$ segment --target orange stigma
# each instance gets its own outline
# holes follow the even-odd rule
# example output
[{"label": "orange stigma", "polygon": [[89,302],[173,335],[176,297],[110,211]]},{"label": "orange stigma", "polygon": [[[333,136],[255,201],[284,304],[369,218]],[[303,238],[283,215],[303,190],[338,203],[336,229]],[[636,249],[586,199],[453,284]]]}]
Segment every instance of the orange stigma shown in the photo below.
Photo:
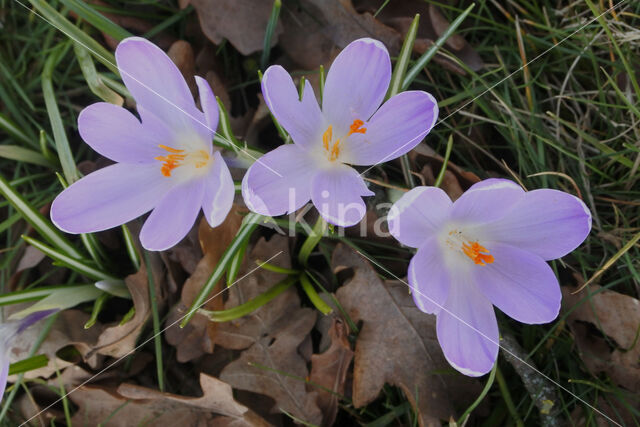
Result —
[{"label": "orange stigma", "polygon": [[172,170],[182,165],[183,162],[189,157],[196,157],[193,159],[196,169],[205,166],[209,160],[209,155],[205,151],[201,150],[194,154],[190,153],[184,154],[186,150],[177,149],[164,145],[159,145],[159,147],[170,153],[165,156],[158,156],[153,159],[163,162],[161,169],[161,173],[166,177],[170,177]]},{"label": "orange stigma", "polygon": [[[340,139],[337,139],[331,144],[333,140],[332,125],[329,125],[322,137],[323,145],[329,156],[329,161],[335,161],[339,157],[340,151]],[[350,129],[348,133],[345,137],[347,137],[354,133],[358,133],[365,134],[367,129],[362,127],[365,123],[361,120],[357,119],[350,125]]]},{"label": "orange stigma", "polygon": [[462,244],[462,249],[463,253],[473,260],[476,265],[481,265],[483,266],[494,262],[494,257],[490,254],[488,250],[477,242],[468,242]]},{"label": "orange stigma", "polygon": [[353,121],[352,125],[350,125],[350,130],[347,136],[348,136],[354,133],[358,133],[365,134],[367,130],[366,128],[362,128],[362,127],[364,123],[362,120],[357,119]]}]

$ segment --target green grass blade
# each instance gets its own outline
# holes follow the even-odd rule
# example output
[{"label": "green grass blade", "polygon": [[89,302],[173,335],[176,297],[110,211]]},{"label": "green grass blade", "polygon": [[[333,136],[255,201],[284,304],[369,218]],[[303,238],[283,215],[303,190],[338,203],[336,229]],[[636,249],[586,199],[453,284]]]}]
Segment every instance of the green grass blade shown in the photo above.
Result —
[{"label": "green grass blade", "polygon": [[402,83],[402,89],[406,90],[421,71],[444,44],[449,37],[454,34],[456,30],[465,19],[475,6],[473,2],[469,7],[462,12],[449,26],[447,29],[426,52],[421,55],[421,56],[407,72]]},{"label": "green grass blade", "polygon": [[20,162],[24,162],[46,167],[51,168],[56,168],[56,164],[52,162],[39,152],[16,145],[0,145],[0,157]]},{"label": "green grass blade", "polygon": [[272,8],[269,20],[267,24],[264,40],[263,49],[261,57],[260,66],[261,70],[265,70],[268,63],[271,47],[271,42],[273,34],[278,22],[278,19],[281,7],[281,0],[275,0]]},{"label": "green grass blade", "polygon": [[47,111],[50,121],[59,158],[66,181],[70,184],[79,179],[79,176],[66,134],[65,127],[58,108],[56,96],[53,87],[52,79],[53,71],[59,59],[59,50],[49,55],[47,59],[42,74],[42,89]]},{"label": "green grass blade", "polygon": [[409,29],[405,38],[394,68],[391,79],[389,89],[387,94],[387,98],[391,98],[402,90],[402,84],[410,61],[414,43],[416,38],[420,18],[420,14],[416,14]]},{"label": "green grass blade", "polygon": [[240,229],[231,243],[227,248],[223,254],[211,275],[196,297],[180,325],[182,328],[186,325],[197,311],[206,301],[218,282],[227,270],[236,253],[240,250],[245,242],[257,227],[263,216],[255,213],[249,213],[246,217]]},{"label": "green grass blade", "polygon": [[63,4],[84,20],[100,31],[119,41],[125,38],[133,36],[131,33],[119,26],[96,10],[88,3],[75,0],[58,0]]},{"label": "green grass blade", "polygon": [[124,99],[106,85],[98,73],[89,52],[85,47],[78,43],[74,42],[74,51],[84,77],[91,91],[102,100],[122,107]]},{"label": "green grass blade", "polygon": [[33,141],[14,123],[10,119],[4,115],[0,113],[0,129],[2,129],[15,138],[27,144],[32,144]]},{"label": "green grass blade", "polygon": [[119,74],[116,64],[114,55],[105,48],[98,42],[68,20],[44,0],[29,0],[39,13],[40,17],[44,19],[49,23],[68,37],[76,42],[80,43],[84,46],[102,63],[118,76]]},{"label": "green grass blade", "polygon": [[83,258],[82,254],[54,227],[52,223],[48,220],[36,209],[32,206],[8,183],[4,177],[0,175],[0,192],[7,200],[22,216],[41,236],[56,248],[62,251],[68,256],[75,259],[79,259]]},{"label": "green grass blade", "polygon": [[28,236],[21,236],[25,241],[51,258],[61,264],[81,274],[96,280],[105,280],[109,279],[116,280],[116,277],[99,270],[91,265],[85,260],[75,259],[53,248],[52,248],[41,242]]}]

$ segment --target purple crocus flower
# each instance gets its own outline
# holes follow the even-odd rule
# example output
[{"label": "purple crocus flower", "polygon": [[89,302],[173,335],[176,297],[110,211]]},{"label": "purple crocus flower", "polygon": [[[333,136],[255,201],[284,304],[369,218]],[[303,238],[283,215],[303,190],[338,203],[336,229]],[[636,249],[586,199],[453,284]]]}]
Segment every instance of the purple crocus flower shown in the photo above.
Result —
[{"label": "purple crocus flower", "polygon": [[33,313],[20,320],[15,321],[11,321],[4,323],[0,323],[0,399],[1,401],[6,387],[10,363],[9,355],[9,351],[15,338],[30,326],[59,310],[46,310]]},{"label": "purple crocus flower", "polygon": [[543,189],[526,192],[518,185],[506,179],[487,179],[474,185],[453,203],[442,189],[434,187],[417,187],[403,195],[391,208],[388,217],[390,233],[403,244],[418,249],[409,266],[408,279],[416,305],[420,310],[437,315],[437,336],[446,358],[453,367],[468,376],[480,376],[490,371],[497,358],[499,335],[493,304],[515,320],[530,324],[547,323],[556,318],[560,309],[561,293],[557,278],[546,261],[562,257],[573,250],[585,240],[591,229],[591,215],[584,203],[574,196],[557,190]]},{"label": "purple crocus flower", "polygon": [[351,43],[336,57],[327,76],[320,110],[311,85],[306,81],[301,100],[291,77],[281,66],[270,66],[262,78],[262,92],[267,105],[277,120],[290,135],[295,144],[285,144],[266,154],[250,167],[242,181],[242,191],[245,202],[252,211],[265,215],[276,216],[297,210],[311,200],[325,220],[335,225],[348,226],[358,223],[366,213],[362,196],[373,195],[358,172],[348,165],[371,165],[397,158],[414,148],[432,128],[438,116],[437,103],[431,95],[422,91],[406,91],[394,96],[381,106],[390,83],[391,64],[388,52],[381,42],[371,39],[360,39]]},{"label": "purple crocus flower", "polygon": [[192,227],[201,208],[211,227],[216,227],[224,220],[232,205],[234,194],[234,186],[229,170],[219,151],[213,148],[212,138],[218,123],[219,114],[214,94],[205,79],[196,77],[202,111],[198,109],[183,76],[168,56],[151,42],[136,36],[124,40],[118,45],[115,54],[119,71],[126,86],[136,101],[140,120],[126,109],[107,103],[96,103],[84,109],[78,117],[79,132],[85,142],[102,155],[113,160],[117,163],[90,174],[68,187],[54,200],[51,210],[52,221],[61,229],[70,233],[88,233],[108,229],[127,222],[153,209],[141,230],[140,239],[143,246],[150,250],[165,250],[179,242]]}]

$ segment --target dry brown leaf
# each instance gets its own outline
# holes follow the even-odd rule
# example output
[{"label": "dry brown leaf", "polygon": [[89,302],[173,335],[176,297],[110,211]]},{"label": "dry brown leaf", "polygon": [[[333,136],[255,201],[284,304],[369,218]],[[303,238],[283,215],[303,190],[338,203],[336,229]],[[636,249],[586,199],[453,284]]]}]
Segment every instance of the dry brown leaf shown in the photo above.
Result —
[{"label": "dry brown leaf", "polygon": [[[405,284],[398,282],[382,282],[371,265],[353,250],[341,244],[333,252],[332,265],[335,272],[353,268],[353,277],[336,292],[336,296],[354,322],[363,322],[356,342],[353,385],[353,403],[357,409],[376,399],[385,383],[400,387],[419,414],[420,425],[440,424],[440,420],[446,420],[457,415],[455,409],[467,407],[480,391],[481,387],[477,381],[454,372],[446,361],[437,341],[435,326],[435,316],[426,314],[417,309]],[[444,370],[451,371],[451,374],[441,375],[433,372]]]},{"label": "dry brown leaf", "polygon": [[[44,367],[26,372],[25,378],[30,379],[39,377],[46,378],[78,361],[68,361],[58,357],[57,352],[61,349],[68,346],[74,346],[82,356],[87,358],[86,362],[94,369],[98,366],[98,357],[89,355],[102,329],[98,323],[89,329],[84,329],[83,325],[89,320],[89,315],[77,310],[65,310],[59,314],[50,331],[38,350],[38,354],[45,354],[49,359],[48,364]],[[46,324],[46,320],[43,320],[26,329],[23,333],[17,336],[9,353],[10,357],[13,362],[28,358],[33,344],[38,338]],[[9,312],[25,307],[20,305],[10,306]],[[10,382],[15,381],[16,375],[8,378]]]},{"label": "dry brown leaf", "polygon": [[[604,290],[596,294],[590,296],[590,301],[585,302],[575,308],[568,316],[568,324],[574,334],[579,353],[587,368],[594,376],[605,372],[615,383],[635,392],[640,392],[640,346],[635,337],[640,327],[640,301],[632,297],[608,290]],[[575,289],[563,288],[563,306],[565,310],[569,310],[583,299],[586,291],[576,294],[571,294]],[[590,285],[588,291],[595,292],[601,288],[597,285]],[[593,328],[597,329],[609,339],[603,338],[600,334],[592,332]]]},{"label": "dry brown leaf", "polygon": [[[197,12],[203,32],[214,44],[219,44],[226,38],[242,55],[249,55],[263,49],[264,38],[272,7],[273,2],[260,0],[190,0]],[[282,27],[279,23],[275,28],[272,38],[272,47],[276,44],[279,35],[282,31]]]},{"label": "dry brown leaf", "polygon": [[[300,307],[300,300],[296,290],[293,286],[248,316],[220,325],[216,343],[231,349],[246,349],[237,360],[226,366],[219,377],[238,389],[267,395],[275,400],[276,404],[271,411],[277,413],[281,409],[306,421],[317,424],[322,420],[322,415],[316,404],[316,393],[307,391],[304,380],[308,375],[307,363],[298,350],[315,323],[316,314],[313,309]],[[243,279],[230,289],[230,295],[224,309],[237,306],[264,292],[283,279],[285,275],[260,269]],[[260,239],[246,258],[238,277],[242,277],[254,268],[257,260],[266,260],[281,252],[269,263],[287,268],[291,266],[288,237],[273,235],[270,240]]]},{"label": "dry brown leaf", "polygon": [[165,283],[165,279],[160,258],[156,252],[149,252],[150,267],[143,263],[139,271],[125,278],[125,283],[131,295],[135,309],[134,317],[124,324],[117,324],[106,329],[101,333],[97,343],[91,354],[96,353],[118,358],[126,355],[134,349],[138,338],[151,314],[147,268],[151,268],[157,302],[159,309],[163,308],[164,302],[163,291]]},{"label": "dry brown leaf", "polygon": [[197,94],[197,88],[194,77],[195,73],[195,58],[193,49],[188,41],[178,40],[172,44],[167,52],[167,54],[179,69],[188,85],[193,95]]},{"label": "dry brown leaf", "polygon": [[[241,209],[234,205],[224,222],[216,228],[211,228],[203,217],[198,228],[198,235],[203,256],[196,266],[193,273],[184,284],[181,295],[181,302],[172,310],[167,319],[166,325],[173,325],[165,331],[165,337],[170,344],[176,347],[177,353],[177,360],[182,363],[198,358],[204,354],[213,352],[213,345],[218,325],[200,314],[196,314],[185,328],[180,328],[176,321],[182,317],[212,273],[220,258],[236,234],[242,222]],[[209,310],[220,310],[223,306],[223,298],[219,296],[207,302],[203,307]],[[218,293],[222,285],[222,281],[215,286],[213,294]]]},{"label": "dry brown leaf", "polygon": [[[300,300],[295,288],[291,287],[267,304],[254,311],[249,315],[232,321],[219,324],[218,333],[215,343],[229,349],[240,350],[245,349],[256,343],[264,336],[277,334],[289,324],[289,315],[300,309]],[[229,309],[244,303],[266,291],[286,277],[283,273],[276,273],[263,269],[258,269],[245,277],[248,273],[256,268],[256,261],[265,261],[277,254],[282,253],[268,262],[274,265],[285,268],[291,268],[291,264],[288,239],[284,236],[274,235],[267,241],[262,237],[247,254],[238,275],[242,279],[227,292],[229,296],[224,308]]]},{"label": "dry brown leaf", "polygon": [[[331,340],[331,345],[323,354],[315,354],[311,356],[311,366],[310,383],[316,384],[332,391],[340,395],[344,395],[345,383],[347,372],[353,356],[353,352],[350,347],[347,337],[349,332],[346,324],[341,319],[334,317],[331,327],[329,329],[328,334]],[[317,403],[323,414],[322,426],[332,426],[338,410],[338,396],[322,389],[317,389],[318,395]]]},{"label": "dry brown leaf", "polygon": [[[414,45],[414,52],[421,54],[431,47],[437,38],[446,31],[450,24],[436,6],[420,0],[405,0],[388,3],[376,17],[383,23],[395,29],[401,33],[402,37],[406,36],[408,30],[416,13],[420,13],[420,19],[417,36]],[[460,34],[454,34],[447,39],[444,46],[454,54],[472,70],[477,71],[484,67],[484,63],[479,55],[466,41]],[[434,61],[451,71],[461,74],[466,74],[464,70],[452,61],[440,55],[435,55]],[[357,9],[372,12],[377,11],[380,6],[380,2],[376,0],[355,0],[354,3]]]},{"label": "dry brown leaf", "polygon": [[116,390],[93,386],[83,386],[69,396],[79,408],[72,419],[73,425],[101,425],[105,427],[115,427],[137,425],[157,425],[216,426],[224,425],[245,426],[265,426],[270,425],[249,409],[235,401],[231,387],[227,384],[211,376],[200,374],[200,382],[203,393],[202,397],[186,397],[165,393],[135,385],[123,384]]}]

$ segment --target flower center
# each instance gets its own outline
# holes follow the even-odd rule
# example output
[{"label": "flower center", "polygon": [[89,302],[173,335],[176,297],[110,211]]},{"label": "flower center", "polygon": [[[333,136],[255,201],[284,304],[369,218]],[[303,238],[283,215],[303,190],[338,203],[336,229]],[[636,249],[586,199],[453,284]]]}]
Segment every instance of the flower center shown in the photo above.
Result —
[{"label": "flower center", "polygon": [[[333,130],[332,125],[329,125],[325,132],[324,131],[322,139],[323,141],[323,146],[327,154],[328,159],[332,162],[338,159],[340,152],[340,144],[341,140],[339,137],[333,142]],[[348,133],[342,139],[344,140],[352,134],[357,133],[366,134],[367,129],[363,127],[364,123],[363,120],[355,119],[351,125]]]},{"label": "flower center", "polygon": [[495,259],[488,249],[481,245],[479,242],[466,239],[462,234],[462,231],[454,230],[449,232],[446,242],[449,247],[454,250],[459,250],[474,262],[474,264],[482,266],[493,263]]},{"label": "flower center", "polygon": [[170,177],[173,169],[174,169],[185,164],[192,164],[196,168],[201,168],[205,166],[209,163],[210,157],[208,153],[204,150],[200,150],[192,152],[187,152],[182,149],[177,149],[164,145],[159,145],[159,147],[167,151],[168,155],[155,157],[154,159],[162,162],[161,171],[165,177]]}]

